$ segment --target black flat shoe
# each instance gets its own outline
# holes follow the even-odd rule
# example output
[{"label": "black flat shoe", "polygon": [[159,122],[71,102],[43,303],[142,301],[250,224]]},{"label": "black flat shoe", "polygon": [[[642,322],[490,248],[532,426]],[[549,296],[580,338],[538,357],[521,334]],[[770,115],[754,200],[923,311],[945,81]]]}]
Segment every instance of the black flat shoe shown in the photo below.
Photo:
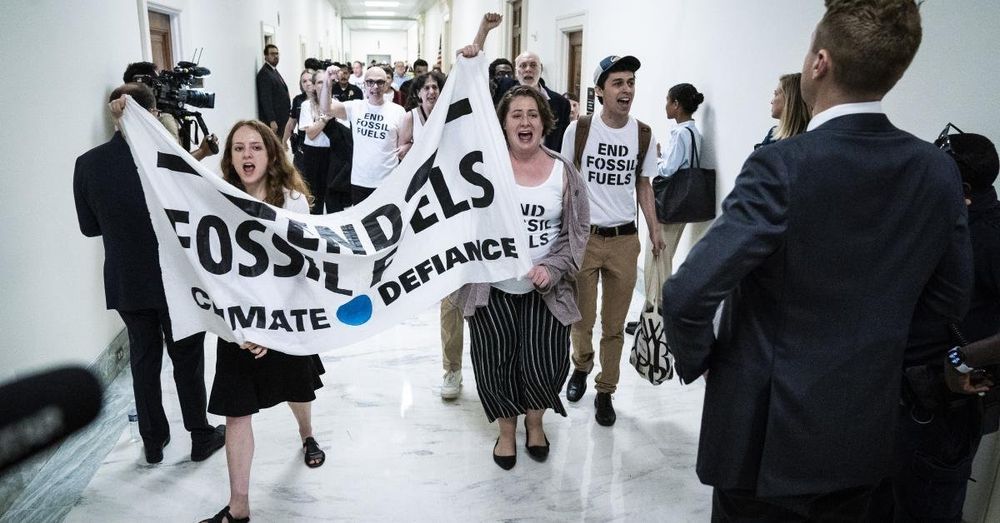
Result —
[{"label": "black flat shoe", "polygon": [[626,325],[624,330],[626,334],[630,335],[634,335],[637,331],[639,326],[639,322],[628,322]]},{"label": "black flat shoe", "polygon": [[225,445],[225,437],[226,429],[225,425],[218,425],[208,441],[192,445],[191,458],[192,462],[200,462],[205,460]]},{"label": "black flat shoe", "polygon": [[515,466],[516,462],[516,450],[514,456],[500,456],[495,453],[497,447],[499,443],[499,437],[498,437],[495,445],[493,451],[493,459],[496,464],[505,470],[511,470]]},{"label": "black flat shoe", "polygon": [[170,436],[169,433],[161,445],[157,446],[145,446],[144,448],[145,456],[147,463],[152,464],[160,463],[163,459],[163,448],[169,444],[170,440]]},{"label": "black flat shoe", "polygon": [[543,432],[543,436],[545,439],[545,446],[540,445],[532,446],[527,443],[527,424],[525,419],[526,440],[525,447],[530,457],[536,461],[541,462],[546,461],[550,448],[550,444]]},{"label": "black flat shoe", "polygon": [[249,517],[237,519],[233,517],[229,511],[230,506],[226,505],[221,511],[211,518],[200,521],[199,523],[249,523],[250,519]]},{"label": "black flat shoe", "polygon": [[588,374],[589,373],[575,369],[567,383],[566,394],[567,399],[571,402],[576,402],[580,400],[586,391]]}]

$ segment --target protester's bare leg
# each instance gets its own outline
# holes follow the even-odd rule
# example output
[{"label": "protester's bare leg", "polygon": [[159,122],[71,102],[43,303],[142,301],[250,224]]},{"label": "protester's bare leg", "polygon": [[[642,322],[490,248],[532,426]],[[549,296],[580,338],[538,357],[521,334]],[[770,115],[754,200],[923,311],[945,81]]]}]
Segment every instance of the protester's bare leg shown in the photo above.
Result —
[{"label": "protester's bare leg", "polygon": [[311,423],[311,402],[293,402],[289,401],[288,404],[296,420],[301,440],[305,439],[313,436],[313,431]]},{"label": "protester's bare leg", "polygon": [[516,432],[517,416],[505,418],[499,418],[498,421],[500,432],[499,437],[499,441],[496,447],[495,454],[499,456],[514,456],[516,453]]},{"label": "protester's bare leg", "polygon": [[230,512],[235,519],[247,518],[250,514],[248,495],[250,473],[254,449],[254,439],[252,427],[252,416],[226,417],[226,453],[230,484],[230,498],[229,502]]},{"label": "protester's bare leg", "polygon": [[546,442],[543,427],[543,421],[544,409],[528,409],[525,418],[525,423],[527,434],[527,444],[530,446],[545,446]]}]

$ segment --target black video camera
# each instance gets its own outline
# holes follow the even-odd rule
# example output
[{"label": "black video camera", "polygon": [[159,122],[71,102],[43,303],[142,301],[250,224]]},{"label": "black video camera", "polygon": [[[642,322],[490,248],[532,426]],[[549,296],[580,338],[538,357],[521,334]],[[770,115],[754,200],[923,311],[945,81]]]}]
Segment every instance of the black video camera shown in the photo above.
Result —
[{"label": "black video camera", "polygon": [[185,103],[200,108],[214,108],[215,93],[189,89],[195,78],[200,78],[210,74],[210,70],[191,62],[181,61],[171,70],[162,70],[157,77],[151,79],[152,87],[156,96],[158,110],[180,117],[187,115]]},{"label": "black video camera", "polygon": [[309,58],[304,61],[304,68],[316,71],[324,71],[330,67],[334,65],[339,65],[341,64],[329,59],[325,59]]}]

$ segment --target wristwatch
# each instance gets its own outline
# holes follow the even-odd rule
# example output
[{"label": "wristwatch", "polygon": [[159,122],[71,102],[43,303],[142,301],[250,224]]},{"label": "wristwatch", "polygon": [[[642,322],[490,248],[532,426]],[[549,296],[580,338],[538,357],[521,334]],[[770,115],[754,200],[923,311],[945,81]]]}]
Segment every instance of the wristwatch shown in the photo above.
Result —
[{"label": "wristwatch", "polygon": [[975,370],[974,368],[968,366],[965,361],[965,356],[961,349],[958,345],[948,351],[947,356],[948,361],[956,371],[962,374],[968,374]]}]

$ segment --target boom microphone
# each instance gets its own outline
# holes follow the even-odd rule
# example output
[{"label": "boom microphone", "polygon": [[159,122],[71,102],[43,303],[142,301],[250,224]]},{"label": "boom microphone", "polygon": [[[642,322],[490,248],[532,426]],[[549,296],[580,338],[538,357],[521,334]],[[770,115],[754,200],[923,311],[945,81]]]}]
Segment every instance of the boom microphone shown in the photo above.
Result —
[{"label": "boom microphone", "polygon": [[0,474],[29,457],[59,442],[72,433],[86,426],[98,416],[102,405],[103,391],[98,379],[89,371],[80,367],[65,367],[16,380],[0,387]]}]

